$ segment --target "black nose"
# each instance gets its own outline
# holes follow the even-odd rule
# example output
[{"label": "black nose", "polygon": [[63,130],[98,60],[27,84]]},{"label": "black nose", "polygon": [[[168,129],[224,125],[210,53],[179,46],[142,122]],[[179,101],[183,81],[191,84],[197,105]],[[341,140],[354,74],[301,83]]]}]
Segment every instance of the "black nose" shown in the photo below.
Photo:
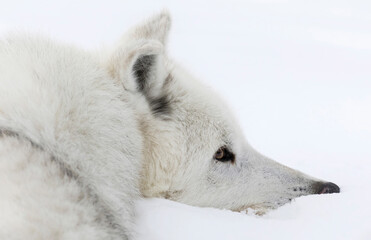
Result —
[{"label": "black nose", "polygon": [[317,194],[322,194],[335,193],[339,193],[340,191],[340,189],[336,184],[329,182],[325,183],[324,183],[320,185],[318,189]]}]

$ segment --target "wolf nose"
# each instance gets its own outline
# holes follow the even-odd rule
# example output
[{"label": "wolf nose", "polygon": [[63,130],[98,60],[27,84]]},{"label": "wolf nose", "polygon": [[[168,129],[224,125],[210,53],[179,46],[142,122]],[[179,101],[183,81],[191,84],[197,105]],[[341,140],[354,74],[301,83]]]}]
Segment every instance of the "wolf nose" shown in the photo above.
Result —
[{"label": "wolf nose", "polygon": [[323,183],[319,188],[317,194],[322,194],[335,193],[339,193],[340,191],[340,189],[336,184],[329,182],[325,183]]}]

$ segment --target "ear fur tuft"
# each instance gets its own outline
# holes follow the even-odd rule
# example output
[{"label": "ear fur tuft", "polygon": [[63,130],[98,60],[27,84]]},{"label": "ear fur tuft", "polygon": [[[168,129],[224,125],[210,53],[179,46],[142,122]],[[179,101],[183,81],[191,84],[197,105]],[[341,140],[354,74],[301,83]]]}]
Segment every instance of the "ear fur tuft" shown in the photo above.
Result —
[{"label": "ear fur tuft", "polygon": [[131,37],[137,39],[157,40],[158,41],[164,45],[166,45],[166,43],[168,35],[171,25],[171,19],[170,15],[167,10],[163,10],[163,11],[156,15],[150,18],[146,21],[136,26],[127,34],[126,35]]}]

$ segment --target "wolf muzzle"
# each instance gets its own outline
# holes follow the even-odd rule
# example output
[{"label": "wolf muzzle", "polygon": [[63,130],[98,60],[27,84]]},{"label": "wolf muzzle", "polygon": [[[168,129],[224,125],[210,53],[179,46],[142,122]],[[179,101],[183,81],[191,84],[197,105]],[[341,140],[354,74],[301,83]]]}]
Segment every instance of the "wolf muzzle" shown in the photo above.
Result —
[{"label": "wolf muzzle", "polygon": [[316,194],[324,194],[339,193],[340,191],[340,187],[335,184],[331,182],[327,182],[323,183],[324,182],[319,182],[316,187]]}]

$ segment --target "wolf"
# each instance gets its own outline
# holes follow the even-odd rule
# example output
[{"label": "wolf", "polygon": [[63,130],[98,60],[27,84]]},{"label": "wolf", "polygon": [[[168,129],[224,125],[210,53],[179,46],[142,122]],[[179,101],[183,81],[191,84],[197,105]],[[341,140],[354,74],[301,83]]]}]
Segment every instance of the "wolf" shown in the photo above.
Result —
[{"label": "wolf", "polygon": [[190,74],[168,56],[166,48],[171,22],[168,12],[164,11],[131,29],[112,47],[91,52],[38,36],[12,35],[2,38],[0,44],[0,239],[135,239],[133,228],[135,222],[134,203],[142,197],[156,197],[169,199],[194,206],[222,208],[237,211],[249,208],[263,210],[274,209],[300,196],[312,194],[337,193],[341,190],[336,184],[311,177],[282,165],[257,152],[247,142],[228,107],[217,93]]}]

